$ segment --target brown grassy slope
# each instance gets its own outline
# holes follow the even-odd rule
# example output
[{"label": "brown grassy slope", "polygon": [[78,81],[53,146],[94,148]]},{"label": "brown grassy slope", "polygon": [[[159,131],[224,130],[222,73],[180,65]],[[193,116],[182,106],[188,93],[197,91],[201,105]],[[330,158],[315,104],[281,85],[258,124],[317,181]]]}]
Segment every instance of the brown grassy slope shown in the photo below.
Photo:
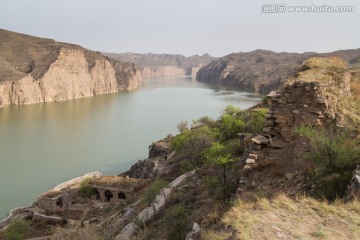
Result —
[{"label": "brown grassy slope", "polygon": [[236,201],[233,206],[224,216],[221,221],[223,231],[206,230],[202,235],[202,239],[210,240],[231,239],[250,239],[264,240],[281,239],[332,239],[336,240],[349,239],[360,239],[360,202],[357,200],[345,204],[340,202],[336,202],[332,204],[322,201],[318,201],[307,197],[301,197],[295,200],[289,198],[285,195],[280,195],[272,199],[255,197],[253,201],[248,202],[240,200]]},{"label": "brown grassy slope", "polygon": [[[0,81],[7,81],[16,80],[18,76],[25,75],[29,73],[36,78],[41,77],[46,72],[50,65],[52,63],[56,60],[59,51],[61,47],[74,48],[74,45],[70,45],[59,43],[53,40],[34,37],[5,30],[0,29],[0,55],[2,59],[0,67],[1,76]],[[5,68],[7,73],[7,74],[3,76]]]}]

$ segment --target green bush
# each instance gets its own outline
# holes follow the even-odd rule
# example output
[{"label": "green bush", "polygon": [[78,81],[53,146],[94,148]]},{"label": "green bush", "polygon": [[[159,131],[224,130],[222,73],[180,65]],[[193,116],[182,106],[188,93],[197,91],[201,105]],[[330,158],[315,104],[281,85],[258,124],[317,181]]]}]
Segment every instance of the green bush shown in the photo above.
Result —
[{"label": "green bush", "polygon": [[211,146],[211,145],[214,140],[216,134],[207,126],[202,126],[192,130],[187,130],[178,135],[173,138],[171,146],[173,150],[179,151],[183,156],[188,158],[189,160],[193,160],[201,157],[204,150]]},{"label": "green bush", "polygon": [[26,232],[27,232],[29,227],[29,223],[24,220],[17,220],[13,222],[9,225],[9,226],[6,233],[5,232],[5,236],[7,240],[20,240],[24,239],[24,236]]},{"label": "green bush", "polygon": [[225,109],[223,111],[223,115],[229,115],[234,116],[240,113],[241,111],[240,109],[235,107],[231,105],[227,105]]},{"label": "green bush", "polygon": [[202,117],[196,120],[193,120],[192,125],[192,127],[196,127],[206,125],[211,128],[213,128],[217,126],[217,122],[210,118],[211,117],[205,116],[203,117]]},{"label": "green bush", "polygon": [[313,178],[316,184],[318,192],[329,200],[333,200],[337,197],[341,197],[345,192],[347,186],[352,176],[352,172],[359,163],[360,165],[360,150],[358,146],[358,140],[350,138],[349,131],[335,132],[330,129],[329,131],[322,130],[318,130],[312,127],[302,126],[296,129],[296,132],[302,136],[309,138],[313,149],[309,157],[314,163],[314,167],[312,172]]},{"label": "green bush", "polygon": [[165,218],[168,224],[167,226],[170,227],[168,235],[168,239],[175,240],[181,240],[185,239],[187,231],[188,226],[186,216],[187,212],[185,207],[183,204],[179,204],[175,206],[168,213]]},{"label": "green bush", "polygon": [[80,184],[80,192],[81,196],[85,198],[89,198],[90,204],[91,202],[91,196],[92,196],[96,194],[96,190],[92,187],[91,186],[91,181],[93,181],[89,178],[85,178]]},{"label": "green bush", "polygon": [[244,121],[246,122],[245,129],[245,131],[255,134],[259,134],[262,133],[263,128],[265,121],[265,116],[267,112],[268,111],[264,109],[264,110],[253,111],[249,112],[248,116],[246,117]]},{"label": "green bush", "polygon": [[223,113],[220,118],[220,129],[221,139],[225,141],[226,140],[231,139],[236,137],[238,133],[243,131],[245,124],[240,117],[240,109],[236,108],[231,105],[228,105],[223,112]]},{"label": "green bush", "polygon": [[[216,142],[212,144],[212,146],[206,151],[205,155],[206,159],[211,163],[214,164],[222,170],[218,172],[218,177],[222,180],[218,182],[219,184],[219,187],[222,191],[222,196],[224,203],[229,194],[229,174],[234,162],[234,160],[231,156],[229,152],[229,150],[226,146]],[[216,180],[212,183],[217,183]]]}]

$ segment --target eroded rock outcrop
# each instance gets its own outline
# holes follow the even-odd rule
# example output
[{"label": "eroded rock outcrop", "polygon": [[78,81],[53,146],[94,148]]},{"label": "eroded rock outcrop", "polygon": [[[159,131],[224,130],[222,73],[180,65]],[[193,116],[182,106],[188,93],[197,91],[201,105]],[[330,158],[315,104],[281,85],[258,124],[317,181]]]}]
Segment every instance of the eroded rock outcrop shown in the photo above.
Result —
[{"label": "eroded rock outcrop", "polygon": [[301,54],[295,53],[288,53],[284,52],[278,53],[265,50],[259,50],[243,53],[243,52],[231,54],[215,60],[200,69],[197,74],[196,77],[199,81],[235,86],[245,90],[266,93],[277,89],[283,85],[287,79],[297,72],[305,60],[315,56],[320,57],[325,57],[336,56],[351,64],[359,61],[360,55],[360,49],[355,49],[351,50],[343,50],[329,53],[321,54],[309,52]]},{"label": "eroded rock outcrop", "polygon": [[[0,30],[0,55],[2,60],[0,67],[0,106],[12,104],[27,104],[43,102],[61,101],[66,100],[94,96],[99,94],[112,93],[120,91],[129,91],[137,89],[141,80],[141,75],[134,64],[122,63],[105,57],[98,53],[87,50],[75,45],[60,43],[54,41],[32,37],[3,30]],[[19,51],[15,49],[19,41],[25,44]]]}]

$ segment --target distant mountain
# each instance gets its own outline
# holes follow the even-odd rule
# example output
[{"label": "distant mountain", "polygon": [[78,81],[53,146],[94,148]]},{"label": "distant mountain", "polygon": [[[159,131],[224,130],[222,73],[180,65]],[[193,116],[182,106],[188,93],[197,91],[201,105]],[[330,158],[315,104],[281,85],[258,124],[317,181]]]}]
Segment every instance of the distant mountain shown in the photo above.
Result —
[{"label": "distant mountain", "polygon": [[259,50],[243,53],[233,53],[213,61],[199,70],[196,77],[199,81],[216,83],[224,85],[230,85],[238,87],[245,90],[254,91],[262,93],[266,93],[279,87],[291,76],[297,72],[305,60],[314,56],[320,56],[324,57],[337,56],[341,58],[350,64],[360,62],[360,49],[354,49],[352,50],[344,50],[328,53],[320,54],[312,52],[302,53],[304,54],[294,53],[288,53],[284,52],[278,53],[265,50]]},{"label": "distant mountain", "polygon": [[98,52],[91,51],[74,44],[63,43],[50,39],[36,37],[0,29],[0,106],[11,104],[25,104],[43,102],[58,101],[93,96],[99,94],[136,89],[141,81],[141,76],[134,64],[120,62],[104,56]]},{"label": "distant mountain", "polygon": [[143,77],[164,76],[195,75],[200,67],[206,65],[216,58],[213,57],[207,54],[201,56],[197,55],[193,55],[189,57],[186,57],[182,55],[174,54],[155,54],[149,53],[145,54],[131,53],[102,53],[105,55],[117,60],[127,62],[133,63],[140,67]]}]

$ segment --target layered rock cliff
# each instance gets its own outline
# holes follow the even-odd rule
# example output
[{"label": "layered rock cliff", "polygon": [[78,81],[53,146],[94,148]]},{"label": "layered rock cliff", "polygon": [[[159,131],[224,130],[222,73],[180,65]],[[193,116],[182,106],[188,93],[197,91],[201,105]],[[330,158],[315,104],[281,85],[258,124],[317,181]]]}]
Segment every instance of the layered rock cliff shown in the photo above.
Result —
[{"label": "layered rock cliff", "polygon": [[152,77],[167,76],[181,76],[190,75],[195,77],[198,70],[203,66],[209,63],[216,58],[212,57],[207,54],[201,56],[197,55],[186,57],[181,55],[173,54],[151,54],[123,53],[116,54],[114,53],[104,53],[104,55],[108,56],[117,60],[133,63],[140,67],[140,70],[144,78]]},{"label": "layered rock cliff", "polygon": [[153,77],[173,76],[183,76],[187,75],[186,70],[175,66],[157,66],[155,67],[143,67],[141,70],[142,77],[146,78]]},{"label": "layered rock cliff", "polygon": [[4,30],[0,30],[0,106],[12,104],[26,104],[67,100],[93,96],[106,93],[112,93],[120,91],[128,91],[137,89],[141,80],[141,75],[134,64],[124,63],[105,57],[98,53],[83,48],[79,46],[64,43],[60,43],[53,40],[33,37]]},{"label": "layered rock cliff", "polygon": [[279,53],[263,50],[257,50],[245,53],[234,53],[215,60],[200,69],[196,77],[199,81],[216,83],[224,85],[230,85],[238,87],[245,90],[267,93],[280,87],[285,81],[299,70],[305,60],[311,57],[316,56],[323,57],[336,56],[340,57],[347,62],[351,64],[360,60],[360,49],[355,49],[353,50],[346,50],[323,54],[311,53],[305,53],[301,54],[295,53],[287,53],[285,52]]}]

